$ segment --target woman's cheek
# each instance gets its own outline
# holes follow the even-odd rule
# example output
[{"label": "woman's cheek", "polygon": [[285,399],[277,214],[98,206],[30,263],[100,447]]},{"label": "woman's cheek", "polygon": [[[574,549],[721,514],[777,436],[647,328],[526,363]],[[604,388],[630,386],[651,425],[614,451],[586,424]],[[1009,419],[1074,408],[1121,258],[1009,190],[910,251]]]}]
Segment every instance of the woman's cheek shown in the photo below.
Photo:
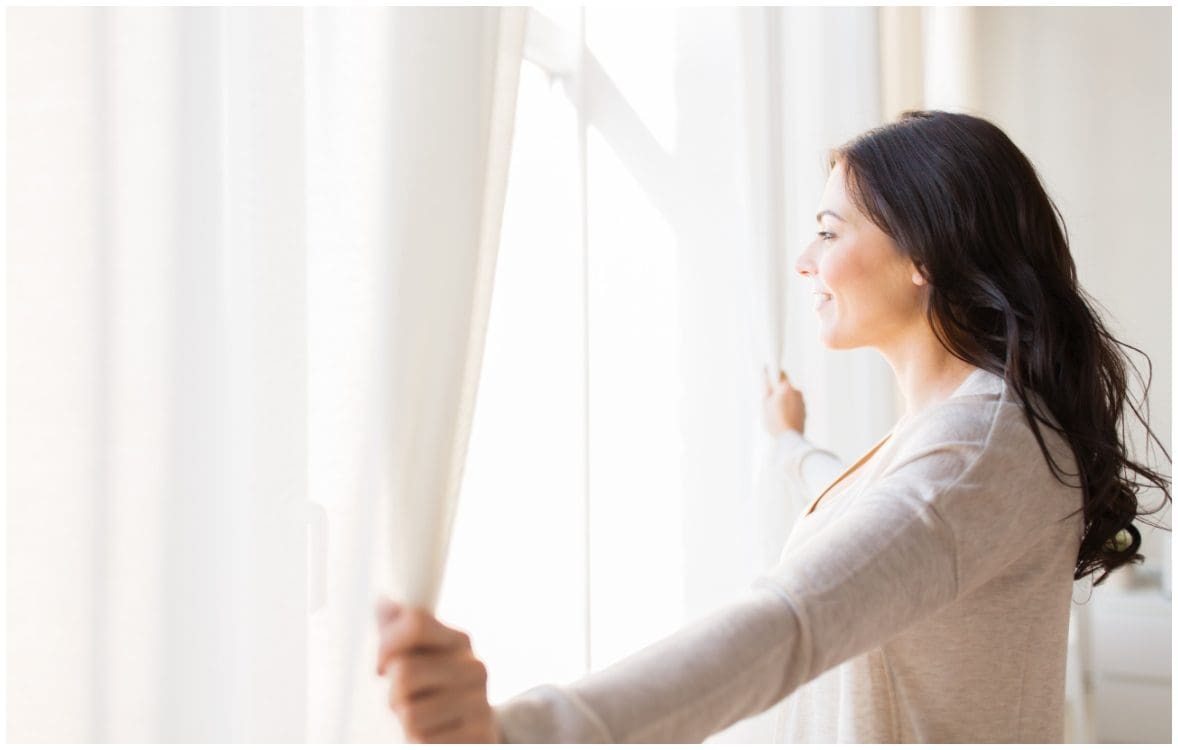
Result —
[{"label": "woman's cheek", "polygon": [[845,260],[827,255],[829,259],[819,267],[819,276],[826,289],[836,296],[845,291],[851,280]]}]

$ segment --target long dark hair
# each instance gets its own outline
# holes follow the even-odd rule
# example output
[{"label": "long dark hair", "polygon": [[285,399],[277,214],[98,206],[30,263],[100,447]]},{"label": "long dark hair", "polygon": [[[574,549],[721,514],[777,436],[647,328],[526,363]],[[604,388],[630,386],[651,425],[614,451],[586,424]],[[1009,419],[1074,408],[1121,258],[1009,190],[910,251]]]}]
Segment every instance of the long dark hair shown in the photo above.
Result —
[{"label": "long dark hair", "polygon": [[[1066,436],[1076,459],[1083,490],[1084,531],[1074,572],[1075,580],[1101,570],[1097,585],[1122,564],[1142,562],[1141,537],[1133,521],[1159,526],[1138,510],[1138,490],[1148,485],[1160,488],[1165,498],[1153,514],[1171,500],[1168,478],[1129,458],[1121,429],[1127,391],[1125,346],[1147,356],[1112,336],[1094,311],[1095,304],[1080,287],[1062,216],[1046,192],[1031,162],[998,127],[979,117],[938,111],[911,111],[893,123],[871,130],[831,153],[830,166],[843,163],[849,196],[859,209],[892,238],[929,282],[928,320],[933,331],[948,351],[966,362],[1000,376],[1020,398],[1030,426],[1057,480],[1064,482],[1039,430],[1039,421]],[[1129,406],[1154,440],[1158,439],[1132,402]],[[1028,390],[1046,405],[1048,416],[1036,410]]]}]

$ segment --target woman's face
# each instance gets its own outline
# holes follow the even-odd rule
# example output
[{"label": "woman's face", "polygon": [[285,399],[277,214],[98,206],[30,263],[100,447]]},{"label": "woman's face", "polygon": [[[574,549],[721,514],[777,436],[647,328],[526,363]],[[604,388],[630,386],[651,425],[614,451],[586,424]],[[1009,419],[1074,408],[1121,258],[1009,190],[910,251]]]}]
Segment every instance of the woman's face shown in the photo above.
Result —
[{"label": "woman's face", "polygon": [[822,342],[830,349],[848,349],[866,346],[882,347],[897,339],[914,326],[925,325],[924,309],[927,286],[915,267],[888,236],[855,208],[846,193],[844,167],[840,162],[829,174],[817,217],[817,236],[799,257],[795,267],[799,274],[811,278]]}]

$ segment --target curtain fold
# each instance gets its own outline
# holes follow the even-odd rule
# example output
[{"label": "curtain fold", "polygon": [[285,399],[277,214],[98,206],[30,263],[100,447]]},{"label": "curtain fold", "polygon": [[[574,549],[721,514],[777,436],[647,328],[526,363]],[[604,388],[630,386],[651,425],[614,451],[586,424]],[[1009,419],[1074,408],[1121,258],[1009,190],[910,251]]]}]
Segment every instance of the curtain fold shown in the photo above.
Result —
[{"label": "curtain fold", "polygon": [[747,169],[749,178],[750,238],[751,258],[756,289],[757,328],[764,369],[775,376],[777,371],[784,368],[783,353],[786,326],[784,300],[788,254],[783,252],[785,244],[782,207],[784,202],[782,95],[782,67],[780,38],[780,8],[741,8],[740,19],[745,110],[743,114],[747,136]]},{"label": "curtain fold", "polygon": [[367,665],[375,660],[377,641],[371,618],[374,593],[379,590],[402,602],[434,609],[439,593],[475,397],[501,220],[515,99],[526,21],[524,8],[319,8],[306,10],[310,352],[310,489],[326,520],[323,604],[310,614],[310,741],[381,741],[400,733],[379,681],[373,680]]},{"label": "curtain fold", "polygon": [[[785,206],[783,79],[781,8],[740,8],[740,18],[747,147],[747,163],[751,278],[754,283],[754,328],[760,354],[760,370],[775,380],[779,371],[792,370],[784,360],[787,324],[786,300],[789,253],[785,237]],[[759,459],[752,485],[752,502],[757,531],[755,558],[759,569],[766,569],[777,563],[782,545],[805,502],[776,460],[770,442],[762,437],[758,449]],[[758,372],[758,382],[765,376]]]},{"label": "curtain fold", "polygon": [[[388,385],[386,475],[382,478],[391,503],[391,540],[394,563],[393,598],[433,610],[439,593],[477,387],[503,203],[515,100],[527,12],[521,8],[400,9],[391,32],[398,63],[388,83],[399,107],[390,132],[394,168],[391,187],[393,246],[386,320],[388,327],[382,382]],[[431,70],[429,85],[423,85],[420,70]]]},{"label": "curtain fold", "polygon": [[879,40],[881,57],[880,80],[882,113],[886,121],[895,120],[904,110],[928,108],[971,112],[980,105],[980,73],[978,53],[978,9],[970,7],[891,7],[879,7]]}]

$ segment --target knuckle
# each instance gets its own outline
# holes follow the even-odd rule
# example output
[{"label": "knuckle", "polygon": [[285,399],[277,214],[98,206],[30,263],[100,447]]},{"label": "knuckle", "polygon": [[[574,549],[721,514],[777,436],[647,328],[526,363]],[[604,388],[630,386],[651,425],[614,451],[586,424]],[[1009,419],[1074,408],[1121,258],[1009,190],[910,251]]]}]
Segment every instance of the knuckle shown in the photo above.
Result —
[{"label": "knuckle", "polygon": [[390,687],[388,694],[388,706],[401,718],[406,705],[404,697],[396,688]]},{"label": "knuckle", "polygon": [[487,668],[483,662],[476,659],[473,663],[473,674],[477,682],[481,685],[485,685],[488,678],[488,672]]},{"label": "knuckle", "polygon": [[402,701],[409,696],[413,687],[414,674],[411,667],[404,658],[393,661],[390,665],[388,672],[391,694],[394,700]]},{"label": "knuckle", "polygon": [[408,641],[413,642],[420,641],[426,631],[426,625],[423,615],[417,610],[411,610],[406,617],[404,621],[404,632]]},{"label": "knuckle", "polygon": [[399,685],[404,678],[405,666],[405,658],[395,658],[388,662],[386,669],[386,674],[391,685]]},{"label": "knuckle", "polygon": [[424,723],[424,717],[420,709],[412,704],[409,704],[401,711],[400,716],[403,728],[407,734],[411,734],[420,737],[423,733],[425,728]]}]

